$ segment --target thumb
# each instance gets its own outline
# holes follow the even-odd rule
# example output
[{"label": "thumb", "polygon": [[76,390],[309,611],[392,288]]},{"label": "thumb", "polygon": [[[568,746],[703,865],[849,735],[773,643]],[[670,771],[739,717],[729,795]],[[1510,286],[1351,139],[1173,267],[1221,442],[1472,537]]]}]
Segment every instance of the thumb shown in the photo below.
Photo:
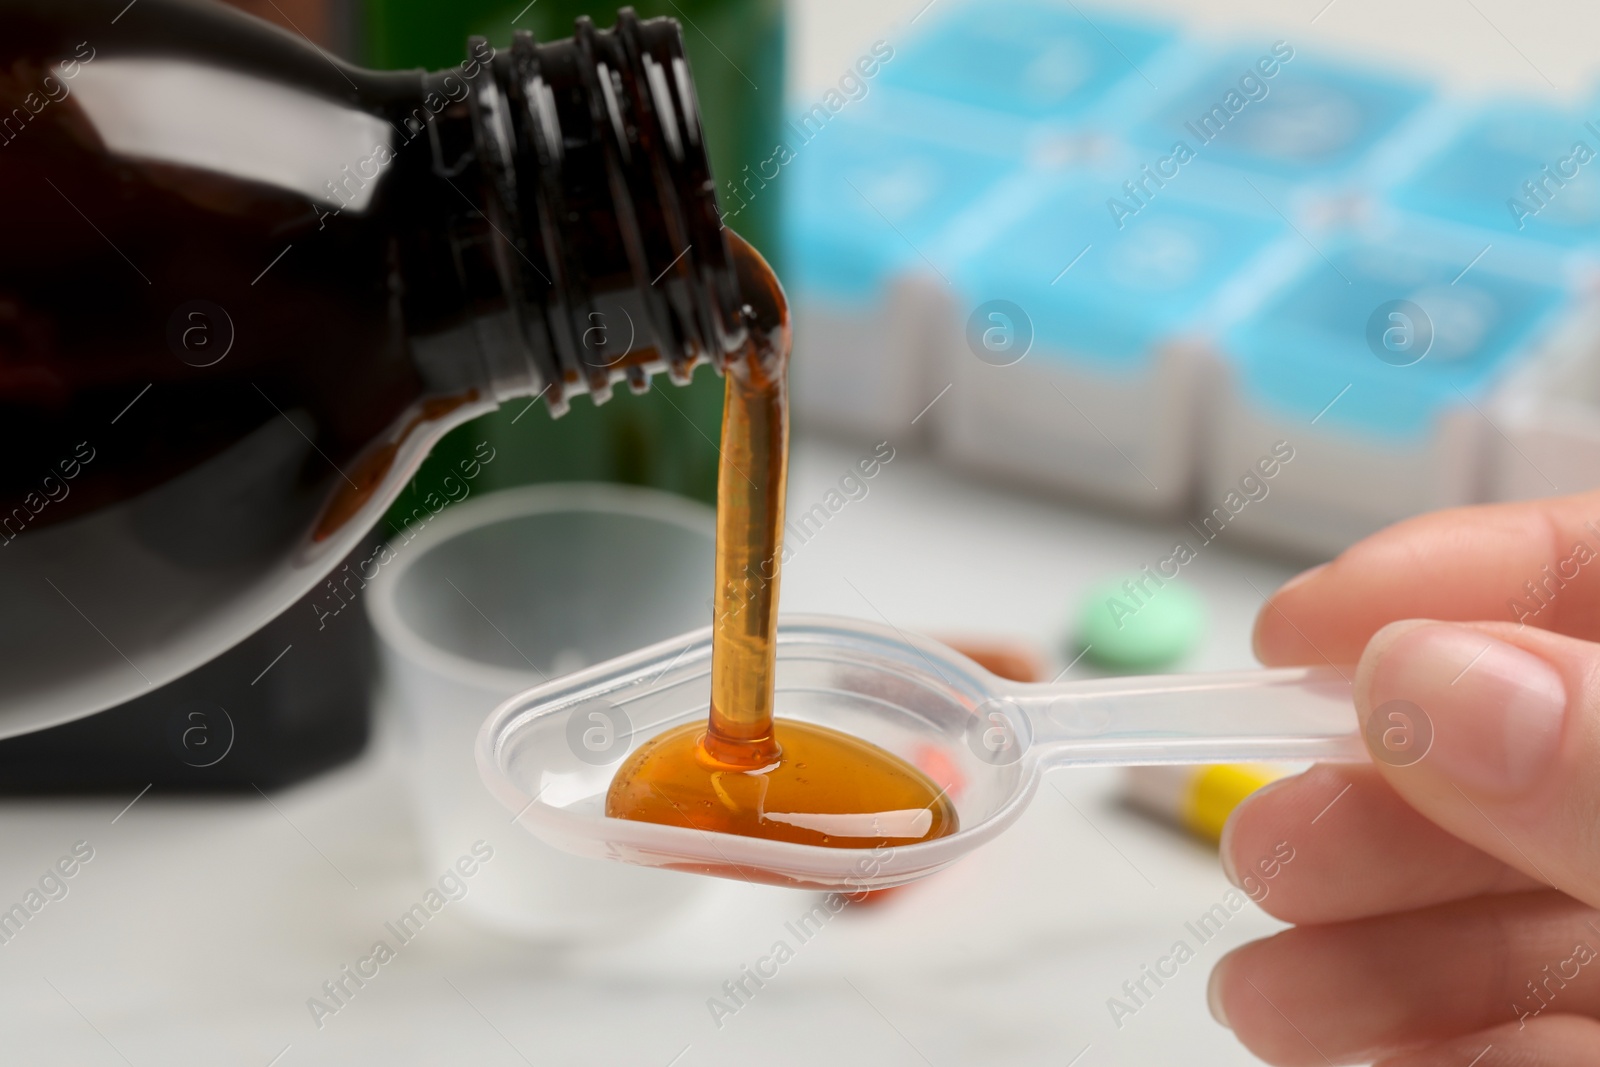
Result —
[{"label": "thumb", "polygon": [[1534,629],[1495,623],[1456,624],[1414,620],[1391,624],[1376,633],[1366,647],[1355,681],[1355,700],[1369,749],[1385,778],[1414,808],[1448,831],[1506,863],[1596,907],[1600,903],[1600,701],[1600,645]]}]

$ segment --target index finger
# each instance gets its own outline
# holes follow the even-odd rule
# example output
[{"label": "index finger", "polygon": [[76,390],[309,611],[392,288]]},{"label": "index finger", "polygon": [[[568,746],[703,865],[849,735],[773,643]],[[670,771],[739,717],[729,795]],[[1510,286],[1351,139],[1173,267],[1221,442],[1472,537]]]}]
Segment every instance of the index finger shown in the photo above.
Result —
[{"label": "index finger", "polygon": [[1371,636],[1388,623],[1412,617],[1451,621],[1507,621],[1545,629],[1585,640],[1600,641],[1600,491],[1544,500],[1457,508],[1408,519],[1362,540],[1329,563],[1300,575],[1275,593],[1258,615],[1254,636],[1256,654],[1266,665],[1356,663]]}]

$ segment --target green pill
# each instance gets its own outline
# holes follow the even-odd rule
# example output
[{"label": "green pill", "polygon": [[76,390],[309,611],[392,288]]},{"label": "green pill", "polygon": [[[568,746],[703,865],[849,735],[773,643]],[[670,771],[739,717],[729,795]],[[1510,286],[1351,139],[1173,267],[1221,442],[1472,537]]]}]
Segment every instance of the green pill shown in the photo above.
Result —
[{"label": "green pill", "polygon": [[1147,573],[1104,580],[1085,594],[1079,614],[1076,653],[1083,650],[1085,659],[1104,668],[1126,671],[1148,671],[1170,666],[1191,653],[1198,645],[1204,632],[1205,614],[1202,598],[1189,586],[1176,580],[1163,580]]}]

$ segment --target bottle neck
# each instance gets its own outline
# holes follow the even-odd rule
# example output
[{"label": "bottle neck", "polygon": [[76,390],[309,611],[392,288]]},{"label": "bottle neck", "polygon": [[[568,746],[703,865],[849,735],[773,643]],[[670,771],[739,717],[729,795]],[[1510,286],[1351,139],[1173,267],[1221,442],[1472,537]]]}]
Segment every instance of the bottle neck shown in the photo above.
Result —
[{"label": "bottle neck", "polygon": [[[555,415],[564,411],[572,394],[587,391],[599,404],[621,380],[640,393],[658,371],[684,383],[700,361],[718,365],[744,342],[743,300],[716,202],[695,96],[678,25],[668,18],[640,20],[625,8],[613,29],[601,31],[580,17],[572,39],[541,45],[519,30],[509,49],[494,50],[481,37],[469,41],[469,59],[457,68],[424,76],[421,106],[388,116],[399,134],[427,141],[428,160],[414,203],[400,205],[405,309],[418,361],[427,376],[438,380],[469,338],[481,355],[493,398],[541,393]],[[439,225],[416,227],[414,210],[435,214]]]}]

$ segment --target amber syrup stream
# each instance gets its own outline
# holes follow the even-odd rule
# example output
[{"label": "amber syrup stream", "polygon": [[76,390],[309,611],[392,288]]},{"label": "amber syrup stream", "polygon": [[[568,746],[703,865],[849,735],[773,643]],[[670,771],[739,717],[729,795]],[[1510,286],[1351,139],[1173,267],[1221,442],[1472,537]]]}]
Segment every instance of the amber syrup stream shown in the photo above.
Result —
[{"label": "amber syrup stream", "polygon": [[711,699],[708,722],[683,725],[653,738],[631,754],[614,777],[605,802],[608,816],[808,844],[852,848],[904,845],[952,834],[959,825],[955,808],[943,789],[911,764],[860,739],[810,723],[774,718],[774,683],[781,548],[787,471],[789,315],[781,287],[761,256],[735,235],[731,237],[746,307],[750,341],[727,365],[718,490],[717,548]]}]

